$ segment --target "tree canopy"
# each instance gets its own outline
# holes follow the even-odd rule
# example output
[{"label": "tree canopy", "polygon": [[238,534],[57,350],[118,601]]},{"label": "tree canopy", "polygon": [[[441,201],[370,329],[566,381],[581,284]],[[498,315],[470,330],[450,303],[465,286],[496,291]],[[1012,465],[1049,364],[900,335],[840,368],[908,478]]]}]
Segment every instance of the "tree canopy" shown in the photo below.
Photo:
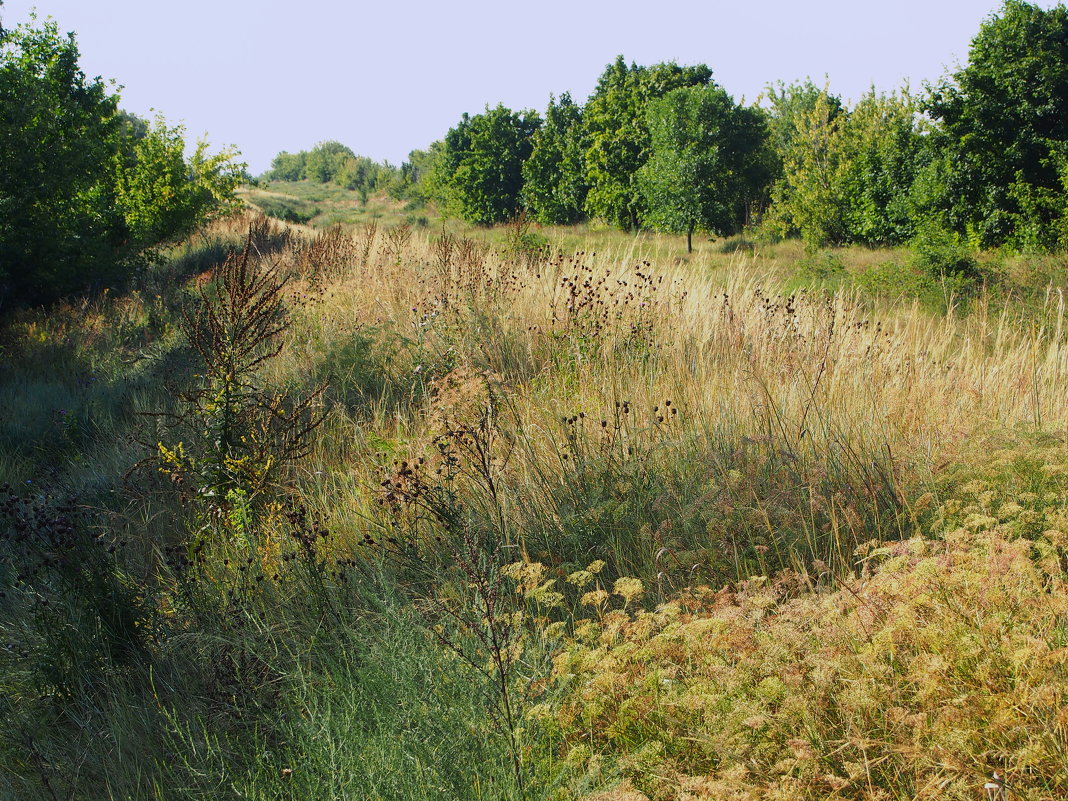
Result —
[{"label": "tree canopy", "polygon": [[569,94],[565,93],[557,100],[551,97],[543,125],[533,134],[531,154],[522,167],[523,188],[522,193],[523,205],[538,222],[549,224],[567,224],[576,222],[582,218],[588,187],[585,172],[585,137],[582,108],[573,102]]},{"label": "tree canopy", "polygon": [[606,68],[584,110],[587,147],[585,160],[589,187],[585,210],[591,217],[601,217],[614,224],[627,229],[635,227],[644,215],[643,197],[637,182],[637,172],[648,159],[650,144],[646,108],[649,101],[680,87],[708,85],[712,72],[706,65],[684,66],[668,63],[646,67],[633,64],[628,66],[621,55]]},{"label": "tree canopy", "polygon": [[1023,248],[1044,248],[1068,245],[1068,213],[1064,202],[1068,194],[1068,10],[1060,4],[1047,10],[1022,0],[1006,0],[1000,13],[986,20],[970,46],[968,63],[931,89],[925,110],[940,123],[937,134],[947,157],[942,207],[952,228],[968,232],[983,245],[1011,244]]},{"label": "tree canopy", "polygon": [[118,279],[158,244],[189,232],[219,202],[229,199],[244,170],[230,150],[211,156],[202,142],[190,162],[185,160],[183,130],[158,120],[152,125],[119,111],[119,97],[99,78],[89,79],[79,67],[79,52],[73,34],[61,35],[54,22],[0,30],[0,200],[0,303],[44,300]]},{"label": "tree canopy", "polygon": [[447,204],[461,217],[477,224],[486,225],[508,220],[519,211],[522,185],[522,166],[533,150],[532,138],[542,122],[533,111],[514,112],[502,105],[473,116],[464,114],[459,124],[447,133],[437,166],[440,184],[444,189]]},{"label": "tree canopy", "polygon": [[638,180],[646,209],[644,221],[657,229],[687,234],[688,251],[692,249],[692,234],[696,229],[721,234],[736,233],[746,221],[749,204],[767,183],[771,162],[767,147],[767,127],[762,113],[756,109],[739,107],[722,88],[711,84],[677,89],[649,102],[647,115],[651,144],[651,158],[639,169]]}]

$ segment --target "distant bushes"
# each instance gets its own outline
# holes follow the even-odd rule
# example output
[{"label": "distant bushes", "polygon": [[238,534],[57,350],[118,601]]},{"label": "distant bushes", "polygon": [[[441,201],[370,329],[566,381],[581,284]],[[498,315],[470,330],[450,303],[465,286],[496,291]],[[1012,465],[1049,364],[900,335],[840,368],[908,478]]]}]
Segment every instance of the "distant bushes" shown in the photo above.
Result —
[{"label": "distant bushes", "polygon": [[370,194],[379,191],[387,191],[402,181],[401,171],[386,162],[378,163],[366,157],[358,156],[348,147],[336,141],[325,141],[316,145],[309,151],[300,151],[294,155],[282,150],[272,161],[272,168],[262,177],[268,180],[285,181],[296,181],[307,180],[317,183],[333,183],[346,189],[358,192],[365,201]]}]

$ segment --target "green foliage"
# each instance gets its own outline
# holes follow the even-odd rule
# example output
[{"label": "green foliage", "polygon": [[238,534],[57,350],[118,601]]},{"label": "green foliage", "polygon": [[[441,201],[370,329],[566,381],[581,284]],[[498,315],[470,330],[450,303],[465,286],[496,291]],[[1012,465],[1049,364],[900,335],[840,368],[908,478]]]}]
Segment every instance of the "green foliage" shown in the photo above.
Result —
[{"label": "green foliage", "polygon": [[100,79],[88,80],[78,65],[79,53],[72,34],[62,38],[51,20],[40,27],[29,25],[0,30],[0,106],[6,111],[0,120],[0,296],[20,302],[41,301],[118,279],[143,259],[144,250],[187,233],[214,208],[229,201],[244,165],[235,163],[232,149],[210,156],[203,142],[186,164],[181,128],[169,128],[159,119],[153,127],[118,110],[118,99]]},{"label": "green foliage", "polygon": [[309,151],[305,158],[305,177],[312,182],[325,183],[333,180],[348,160],[355,158],[356,154],[348,147],[336,141],[325,141],[318,144]]},{"label": "green foliage", "polygon": [[533,111],[514,112],[501,105],[472,117],[464,114],[459,124],[446,135],[441,156],[436,163],[436,180],[444,190],[448,208],[463,219],[481,225],[503,222],[513,217],[519,209],[522,184],[522,165],[532,151],[532,137],[542,122]]},{"label": "green foliage", "polygon": [[621,54],[601,75],[594,93],[587,102],[583,113],[587,139],[586,167],[589,190],[586,201],[586,213],[592,217],[599,217],[628,230],[636,226],[644,214],[645,209],[636,174],[651,154],[646,108],[648,101],[681,87],[709,85],[712,72],[706,65],[682,67],[673,63],[659,64],[649,67],[627,65]]},{"label": "green foliage", "polygon": [[781,148],[782,175],[775,187],[770,224],[781,234],[800,234],[810,247],[852,243],[873,245],[899,244],[913,235],[916,217],[912,189],[931,152],[917,120],[917,103],[905,92],[882,95],[870,90],[851,110],[844,110],[838,98],[807,83],[773,90],[773,133]]},{"label": "green foliage", "polygon": [[370,194],[383,189],[391,189],[393,185],[403,181],[403,174],[387,162],[378,163],[368,157],[355,155],[352,149],[336,141],[325,141],[316,145],[309,151],[301,151],[293,155],[283,150],[272,160],[272,169],[263,176],[266,180],[294,182],[304,180],[320,184],[333,183],[345,189],[357,191],[365,204]]},{"label": "green foliage", "polygon": [[236,151],[227,149],[213,155],[208,153],[208,144],[201,140],[187,163],[185,156],[184,127],[168,127],[161,116],[145,128],[142,135],[128,138],[124,151],[114,155],[115,207],[122,216],[126,232],[133,247],[140,250],[186,235],[205,219],[209,209],[230,209],[233,193],[242,180],[241,165],[235,164]]},{"label": "green foliage", "polygon": [[390,186],[390,192],[396,199],[409,199],[413,202],[423,204],[435,200],[441,200],[443,188],[434,182],[438,174],[435,166],[443,151],[444,142],[440,140],[432,143],[426,150],[414,150],[409,153],[408,160],[401,164],[398,178]]},{"label": "green foliage", "polygon": [[780,81],[767,87],[763,95],[769,103],[768,126],[772,147],[780,157],[791,151],[800,131],[804,130],[802,116],[812,111],[819,103],[826,103],[828,107],[828,117],[833,120],[845,111],[841,99],[808,80],[788,84]]},{"label": "green foliage", "polygon": [[296,181],[303,180],[307,177],[306,164],[308,155],[306,151],[301,151],[295,154],[282,151],[272,160],[272,167],[265,177],[269,180],[286,181]]},{"label": "green foliage", "polygon": [[1065,245],[1064,228],[1066,196],[1064,149],[1068,140],[1068,11],[1062,3],[1047,10],[1021,0],[1006,0],[999,14],[986,20],[971,44],[968,64],[932,88],[925,108],[940,124],[939,143],[948,156],[938,206],[954,230],[972,233],[983,247],[1007,244],[1015,248],[1044,249]]},{"label": "green foliage", "polygon": [[522,166],[523,183],[522,198],[524,206],[538,222],[546,224],[571,224],[581,219],[588,190],[584,160],[584,132],[581,107],[574,103],[567,92],[557,100],[551,96],[544,124],[533,134],[533,150]]},{"label": "green foliage", "polygon": [[872,88],[850,111],[841,128],[847,165],[844,193],[851,201],[847,207],[845,225],[849,241],[871,246],[899,244],[908,240],[916,230],[917,216],[911,193],[917,175],[931,155],[924,133],[917,120],[918,104],[906,91],[880,95]]},{"label": "green foliage", "polygon": [[926,226],[917,236],[913,243],[913,247],[917,266],[932,276],[955,276],[969,280],[975,280],[981,276],[975,254],[959,234],[934,226]]},{"label": "green foliage", "polygon": [[5,294],[20,298],[43,298],[52,292],[63,293],[99,276],[100,263],[118,243],[107,178],[112,146],[121,127],[117,112],[118,99],[100,79],[88,80],[78,65],[79,53],[72,34],[62,38],[51,20],[38,29],[28,25],[0,31],[0,106],[5,110],[0,122],[0,286],[7,285]]},{"label": "green foliage", "polygon": [[826,244],[844,242],[847,238],[844,221],[849,199],[844,196],[843,176],[845,169],[839,133],[842,116],[840,102],[825,89],[810,97],[806,87],[804,102],[791,103],[792,135],[780,135],[780,140],[786,143],[786,150],[781,154],[784,174],[774,189],[770,224],[782,234],[800,234],[809,246],[816,247]]},{"label": "green foliage", "polygon": [[770,161],[765,145],[767,132],[761,110],[737,106],[726,92],[716,85],[676,89],[648,104],[648,123],[651,141],[651,157],[638,173],[639,186],[647,209],[644,221],[661,230],[686,233],[689,251],[694,230],[702,230],[717,234],[734,234],[745,224],[753,200],[768,182]]}]

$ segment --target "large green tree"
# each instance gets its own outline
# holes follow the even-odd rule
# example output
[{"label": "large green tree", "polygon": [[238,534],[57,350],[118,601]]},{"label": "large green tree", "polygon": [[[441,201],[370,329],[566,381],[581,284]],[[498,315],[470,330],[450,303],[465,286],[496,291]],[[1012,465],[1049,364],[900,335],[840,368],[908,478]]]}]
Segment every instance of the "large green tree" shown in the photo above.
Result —
[{"label": "large green tree", "polygon": [[53,21],[38,28],[28,25],[0,32],[0,281],[9,297],[43,297],[53,288],[65,292],[105,259],[111,247],[117,244],[111,192],[106,185],[115,138],[123,130],[116,97],[100,79],[88,79],[78,65],[79,54],[73,35],[61,36]]},{"label": "large green tree", "polygon": [[671,62],[648,67],[627,64],[621,55],[602,74],[595,90],[584,108],[584,123],[587,146],[585,161],[589,190],[586,201],[586,212],[593,217],[601,217],[611,223],[627,229],[635,227],[644,215],[643,197],[636,174],[651,154],[646,108],[649,101],[680,87],[708,85],[712,72],[706,65],[681,66]]},{"label": "large green tree", "polygon": [[523,183],[522,198],[524,206],[538,222],[549,224],[568,224],[576,222],[582,217],[588,188],[585,170],[585,138],[581,107],[574,103],[567,92],[558,99],[551,97],[543,126],[533,135],[532,152],[522,167]]},{"label": "large green tree", "polygon": [[118,110],[118,96],[99,78],[89,80],[79,66],[79,53],[73,34],[61,35],[54,21],[0,30],[0,303],[41,301],[117,280],[141,262],[157,244],[188,232],[220,201],[228,201],[244,170],[229,150],[212,157],[203,143],[187,161],[181,128],[169,128],[160,120],[153,126]]},{"label": "large green tree", "polygon": [[1068,246],[1068,64],[1068,12],[1062,3],[1047,10],[1022,0],[1007,0],[998,14],[985,21],[970,47],[968,63],[931,89],[926,111],[940,123],[939,137],[946,156],[942,164],[941,209],[949,225],[985,247],[1006,243],[1026,250]]},{"label": "large green tree", "polygon": [[917,100],[906,91],[881,94],[872,89],[860,99],[845,118],[839,132],[841,138],[840,149],[844,163],[843,195],[846,199],[844,228],[849,241],[872,246],[902,244],[916,233],[918,213],[914,187],[918,174],[932,158],[928,127],[920,120]]},{"label": "large green tree", "polygon": [[522,184],[522,165],[532,151],[532,136],[540,125],[540,118],[533,111],[513,112],[502,104],[481,114],[471,116],[464,114],[459,124],[447,133],[441,155],[435,164],[437,184],[443,188],[449,211],[470,222],[486,225],[504,221],[514,216],[520,208]]},{"label": "large green tree", "polygon": [[761,109],[741,107],[719,86],[707,85],[676,89],[649,103],[647,113],[652,155],[638,173],[638,183],[647,208],[643,221],[658,229],[687,234],[687,250],[692,252],[692,235],[696,229],[719,234],[735,233],[743,226],[753,202],[764,194],[772,173],[765,116]]},{"label": "large green tree", "polygon": [[869,245],[899,244],[913,235],[917,213],[914,187],[918,173],[931,159],[931,148],[917,112],[917,102],[905,91],[883,94],[870,91],[850,110],[843,108],[840,100],[826,89],[814,90],[810,83],[782,88],[772,99],[772,128],[782,172],[773,189],[773,201],[769,223],[782,234],[798,234],[810,245],[861,243]]}]

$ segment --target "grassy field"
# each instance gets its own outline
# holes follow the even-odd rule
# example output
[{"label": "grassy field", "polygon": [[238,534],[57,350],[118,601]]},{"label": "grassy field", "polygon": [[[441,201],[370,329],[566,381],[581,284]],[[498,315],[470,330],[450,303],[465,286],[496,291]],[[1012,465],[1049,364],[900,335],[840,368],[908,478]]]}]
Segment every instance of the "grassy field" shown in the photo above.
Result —
[{"label": "grassy field", "polygon": [[345,189],[334,183],[294,182],[269,182],[262,186],[244,187],[238,195],[254,209],[282,221],[316,227],[326,227],[337,224],[375,223],[390,226],[406,223],[416,226],[426,227],[432,219],[431,214],[419,204],[395,200],[382,193],[363,198],[359,193]]},{"label": "grassy field", "polygon": [[248,190],[250,204],[295,209],[310,227],[236,217],[198,233],[128,293],[15,316],[2,331],[0,526],[0,797],[54,799],[679,799],[975,799],[996,769],[1023,799],[1060,799],[1068,792],[1068,594],[1068,370],[1063,259],[976,255],[967,275],[938,269],[948,255],[850,249],[807,252],[796,242],[696,241],[607,230],[423,225],[399,204],[305,183]]}]

